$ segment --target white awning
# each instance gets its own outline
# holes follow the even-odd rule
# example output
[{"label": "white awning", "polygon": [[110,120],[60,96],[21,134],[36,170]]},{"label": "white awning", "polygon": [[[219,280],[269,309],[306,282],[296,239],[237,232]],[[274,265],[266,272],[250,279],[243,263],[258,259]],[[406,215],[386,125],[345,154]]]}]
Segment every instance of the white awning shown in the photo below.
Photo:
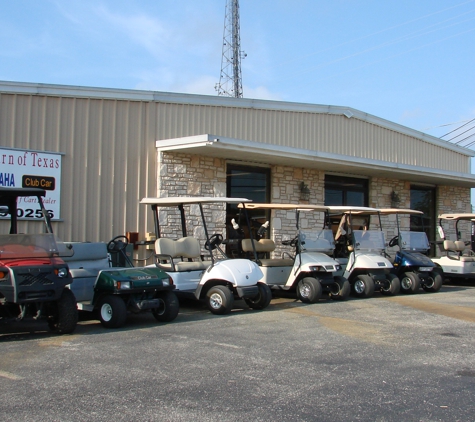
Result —
[{"label": "white awning", "polygon": [[475,188],[475,175],[468,173],[446,171],[439,169],[409,165],[337,154],[274,145],[251,141],[216,136],[205,134],[200,135],[156,141],[157,151],[166,152],[174,151],[184,153],[216,157],[237,161],[241,161],[247,165],[260,164],[277,165],[306,168],[312,168],[328,172],[358,176],[400,179],[415,183],[419,183],[439,185],[454,185],[469,188]]}]

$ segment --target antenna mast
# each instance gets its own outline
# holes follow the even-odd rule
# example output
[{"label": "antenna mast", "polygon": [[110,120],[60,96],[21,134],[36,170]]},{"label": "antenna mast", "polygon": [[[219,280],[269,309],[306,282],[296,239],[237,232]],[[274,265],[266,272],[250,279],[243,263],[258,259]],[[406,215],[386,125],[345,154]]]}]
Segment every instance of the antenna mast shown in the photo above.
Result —
[{"label": "antenna mast", "polygon": [[221,71],[219,83],[214,86],[220,96],[227,96],[239,98],[243,98],[241,63],[241,59],[247,56],[240,48],[240,29],[239,4],[239,0],[227,0],[225,14],[225,18],[223,42],[222,54]]}]

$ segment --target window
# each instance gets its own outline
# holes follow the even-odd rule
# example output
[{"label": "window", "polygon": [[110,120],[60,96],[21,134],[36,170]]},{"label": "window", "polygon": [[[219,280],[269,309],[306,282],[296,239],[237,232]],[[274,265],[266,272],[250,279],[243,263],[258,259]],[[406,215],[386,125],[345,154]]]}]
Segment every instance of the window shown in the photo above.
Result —
[{"label": "window", "polygon": [[[410,231],[425,231],[430,242],[435,241],[436,214],[435,205],[435,187],[415,186],[412,184],[410,194],[411,209],[422,211],[424,213],[423,217],[419,216],[411,216],[410,225]],[[433,243],[431,243],[431,256],[434,256],[435,250]]]},{"label": "window", "polygon": [[327,175],[325,177],[325,205],[342,205],[363,206],[367,206],[368,202],[368,179],[353,178]]},{"label": "window", "polygon": [[251,167],[232,165],[228,165],[227,170],[227,197],[238,197],[250,199],[256,202],[268,202],[269,198],[269,189],[270,169],[258,167]]}]

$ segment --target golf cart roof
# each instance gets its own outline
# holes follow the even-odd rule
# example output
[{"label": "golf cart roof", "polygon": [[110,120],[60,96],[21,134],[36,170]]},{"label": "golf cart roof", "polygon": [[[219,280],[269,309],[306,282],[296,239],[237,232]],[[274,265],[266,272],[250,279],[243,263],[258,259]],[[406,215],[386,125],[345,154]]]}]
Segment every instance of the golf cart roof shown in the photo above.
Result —
[{"label": "golf cart roof", "polygon": [[442,214],[438,216],[438,219],[453,220],[465,220],[469,221],[475,219],[475,214],[471,213],[450,213],[446,214]]},{"label": "golf cart roof", "polygon": [[257,203],[251,202],[253,203],[246,203],[243,207],[242,203],[238,205],[238,208],[255,209],[265,209],[288,210],[306,210],[311,211],[309,210],[320,211],[326,211],[329,207],[322,205],[300,204],[278,203]]},{"label": "golf cart roof", "polygon": [[328,206],[328,211],[332,214],[357,214],[361,215],[363,214],[368,215],[372,215],[377,214],[381,211],[378,209],[369,207],[353,206]]},{"label": "golf cart roof", "polygon": [[384,208],[379,210],[381,215],[401,214],[416,214],[420,215],[424,213],[423,212],[418,210],[408,209],[388,208]]},{"label": "golf cart roof", "polygon": [[188,204],[209,203],[229,203],[233,204],[246,203],[252,201],[245,198],[213,197],[164,197],[160,198],[143,198],[140,202],[141,204],[152,205],[156,205],[159,207],[166,207],[184,205]]}]

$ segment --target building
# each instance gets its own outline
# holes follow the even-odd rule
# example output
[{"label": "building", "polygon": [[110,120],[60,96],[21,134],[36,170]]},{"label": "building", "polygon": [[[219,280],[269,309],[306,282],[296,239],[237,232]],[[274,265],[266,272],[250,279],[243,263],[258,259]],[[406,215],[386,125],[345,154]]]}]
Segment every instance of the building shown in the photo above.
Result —
[{"label": "building", "polygon": [[[141,239],[153,229],[151,215],[138,202],[145,196],[195,195],[248,197],[258,201],[342,204],[348,203],[380,207],[413,207],[426,212],[426,225],[434,240],[437,213],[471,211],[469,190],[475,186],[475,177],[471,172],[470,161],[473,151],[354,109],[345,107],[198,95],[11,82],[0,82],[0,147],[3,153],[0,174],[8,176],[8,150],[17,153],[48,152],[60,157],[61,167],[56,186],[60,186],[60,217],[55,219],[54,230],[64,240],[106,241],[118,234],[136,231]],[[22,161],[11,156],[11,165]],[[26,227],[37,222],[25,221]],[[218,224],[214,229],[224,231]]]}]

